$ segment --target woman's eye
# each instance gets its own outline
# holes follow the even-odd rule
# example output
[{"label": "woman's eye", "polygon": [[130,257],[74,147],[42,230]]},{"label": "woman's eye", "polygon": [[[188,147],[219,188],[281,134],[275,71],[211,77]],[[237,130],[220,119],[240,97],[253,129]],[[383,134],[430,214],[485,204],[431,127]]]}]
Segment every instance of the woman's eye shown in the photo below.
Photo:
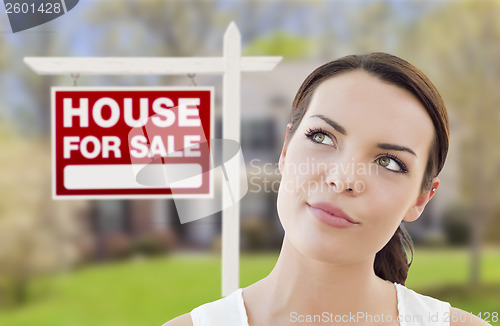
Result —
[{"label": "woman's eye", "polygon": [[314,132],[310,137],[313,142],[330,145],[334,145],[334,143],[330,137],[324,133],[322,132]]},{"label": "woman's eye", "polygon": [[397,162],[396,159],[392,158],[388,156],[383,156],[377,159],[377,163],[383,167],[389,170],[396,172],[404,173],[407,172],[405,167],[404,167],[402,163]]}]

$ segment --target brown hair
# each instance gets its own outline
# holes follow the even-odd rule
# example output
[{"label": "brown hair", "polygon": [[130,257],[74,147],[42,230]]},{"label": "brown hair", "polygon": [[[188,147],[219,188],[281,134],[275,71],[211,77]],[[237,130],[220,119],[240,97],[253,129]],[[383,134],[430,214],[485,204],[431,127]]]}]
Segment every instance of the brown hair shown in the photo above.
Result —
[{"label": "brown hair", "polygon": [[[313,94],[319,84],[328,79],[353,70],[362,70],[367,72],[381,80],[400,87],[412,93],[422,104],[432,120],[435,130],[435,137],[430,149],[429,156],[420,191],[428,191],[432,185],[432,179],[439,174],[445,162],[448,150],[449,140],[449,128],[447,112],[443,101],[437,89],[421,71],[403,59],[389,54],[377,52],[363,55],[350,55],[325,64],[314,70],[303,82],[294,99],[292,107],[292,124],[289,131],[288,140],[290,140],[305,114]],[[388,281],[404,284],[406,280],[409,267],[411,263],[407,259],[404,243],[408,246],[413,257],[413,250],[409,236],[400,225],[391,239],[376,255],[374,265],[375,274]]]}]

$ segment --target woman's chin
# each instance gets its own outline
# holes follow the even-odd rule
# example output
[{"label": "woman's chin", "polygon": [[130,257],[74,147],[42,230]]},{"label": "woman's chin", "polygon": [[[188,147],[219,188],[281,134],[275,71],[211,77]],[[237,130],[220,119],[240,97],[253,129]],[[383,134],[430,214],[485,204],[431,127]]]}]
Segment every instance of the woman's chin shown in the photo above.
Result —
[{"label": "woman's chin", "polygon": [[328,264],[347,264],[355,262],[362,258],[356,256],[361,251],[354,248],[344,241],[339,241],[339,239],[335,239],[330,236],[326,236],[316,232],[303,232],[307,230],[303,229],[293,236],[287,241],[291,243],[284,242],[284,246],[288,245],[293,246],[292,250],[296,251],[301,257]]}]

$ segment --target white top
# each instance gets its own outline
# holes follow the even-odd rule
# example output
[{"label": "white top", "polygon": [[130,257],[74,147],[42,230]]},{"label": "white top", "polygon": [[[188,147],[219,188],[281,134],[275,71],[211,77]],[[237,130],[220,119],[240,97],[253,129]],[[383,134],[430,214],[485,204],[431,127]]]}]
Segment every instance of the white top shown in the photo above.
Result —
[{"label": "white top", "polygon": [[[397,295],[398,320],[401,326],[449,326],[450,312],[450,304],[430,297],[419,294],[399,284],[395,283]],[[226,297],[200,306],[192,310],[190,314],[193,322],[193,326],[248,326],[248,319],[242,295],[242,289],[239,289]],[[335,315],[329,312],[325,312],[320,315],[300,315],[291,313],[290,318],[291,324],[298,322],[305,322],[323,324],[348,324],[355,321],[378,322],[382,323],[390,321],[387,315],[369,315],[365,313],[354,313],[351,315]]]}]

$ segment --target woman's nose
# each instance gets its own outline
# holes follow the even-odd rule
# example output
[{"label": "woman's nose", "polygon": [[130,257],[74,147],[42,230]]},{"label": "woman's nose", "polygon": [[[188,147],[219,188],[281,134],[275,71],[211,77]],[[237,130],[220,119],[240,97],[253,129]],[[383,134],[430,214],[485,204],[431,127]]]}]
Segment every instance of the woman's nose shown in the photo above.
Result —
[{"label": "woman's nose", "polygon": [[352,195],[356,195],[364,191],[366,187],[364,182],[360,175],[359,175],[356,161],[353,159],[342,161],[343,162],[338,161],[331,165],[329,169],[326,172],[325,177],[325,181],[330,189],[338,193],[346,193]]}]

